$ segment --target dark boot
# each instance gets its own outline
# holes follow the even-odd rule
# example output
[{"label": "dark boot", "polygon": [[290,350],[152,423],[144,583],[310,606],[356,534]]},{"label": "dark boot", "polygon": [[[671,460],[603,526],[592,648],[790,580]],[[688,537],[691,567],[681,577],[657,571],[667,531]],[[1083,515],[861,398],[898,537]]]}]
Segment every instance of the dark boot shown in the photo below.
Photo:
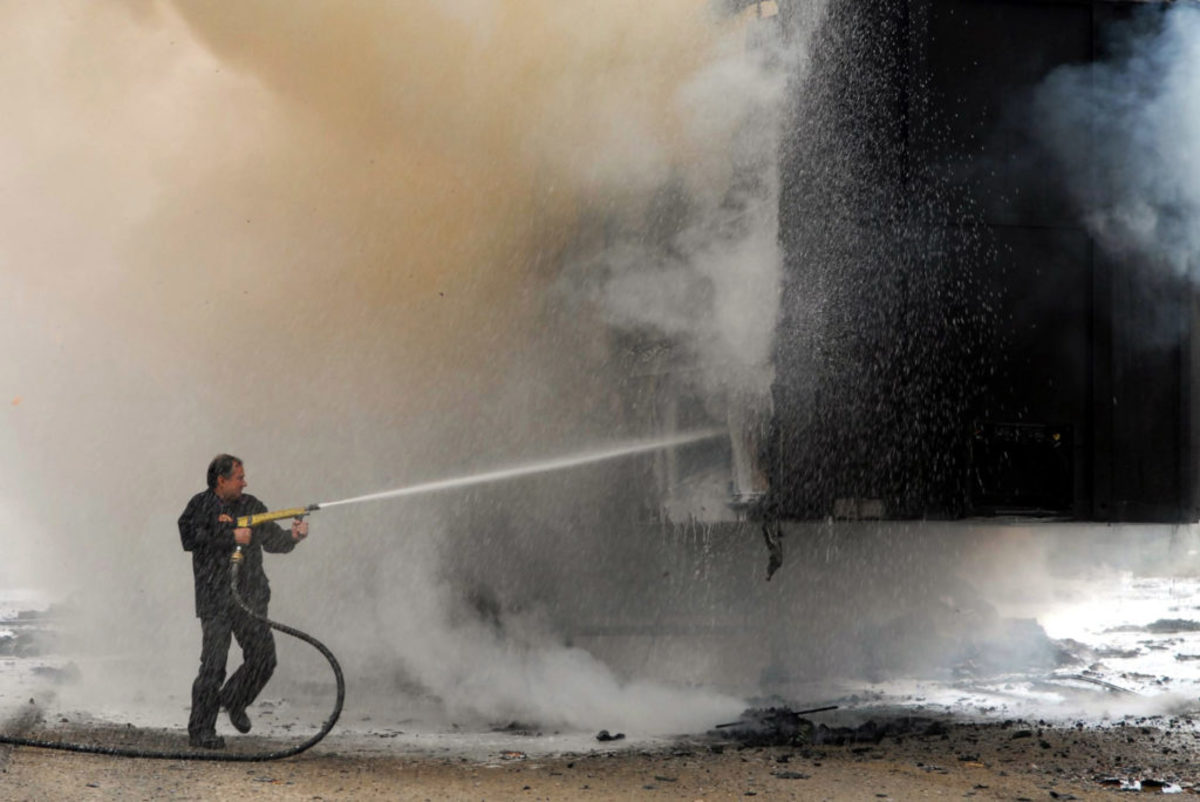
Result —
[{"label": "dark boot", "polygon": [[227,709],[229,720],[238,732],[244,734],[249,732],[252,727],[252,723],[244,708],[240,707],[228,707]]}]

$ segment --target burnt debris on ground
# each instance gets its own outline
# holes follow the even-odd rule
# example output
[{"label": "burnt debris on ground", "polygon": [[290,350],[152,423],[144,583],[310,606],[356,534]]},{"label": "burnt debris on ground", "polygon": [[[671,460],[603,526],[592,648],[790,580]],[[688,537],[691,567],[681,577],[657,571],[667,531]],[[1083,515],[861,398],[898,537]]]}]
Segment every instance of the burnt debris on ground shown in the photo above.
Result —
[{"label": "burnt debris on ground", "polygon": [[835,709],[831,706],[798,711],[786,707],[752,708],[745,711],[738,721],[720,725],[709,732],[709,736],[717,736],[749,747],[778,746],[876,744],[889,737],[944,735],[948,730],[946,724],[939,720],[927,717],[904,716],[881,721],[870,720],[858,726],[831,727],[804,717],[809,714]]}]

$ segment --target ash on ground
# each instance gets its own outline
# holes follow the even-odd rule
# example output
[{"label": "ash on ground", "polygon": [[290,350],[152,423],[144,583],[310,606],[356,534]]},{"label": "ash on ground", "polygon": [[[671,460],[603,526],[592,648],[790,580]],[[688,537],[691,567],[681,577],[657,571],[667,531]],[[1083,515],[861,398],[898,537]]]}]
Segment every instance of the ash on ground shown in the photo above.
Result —
[{"label": "ash on ground", "polygon": [[748,747],[789,746],[797,747],[822,745],[841,746],[856,744],[878,744],[886,738],[901,738],[907,736],[930,736],[946,734],[949,730],[945,721],[924,717],[904,716],[878,721],[873,719],[857,726],[832,726],[804,717],[803,711],[797,712],[785,706],[747,709],[737,721],[722,725],[709,732],[709,736],[734,742]]}]

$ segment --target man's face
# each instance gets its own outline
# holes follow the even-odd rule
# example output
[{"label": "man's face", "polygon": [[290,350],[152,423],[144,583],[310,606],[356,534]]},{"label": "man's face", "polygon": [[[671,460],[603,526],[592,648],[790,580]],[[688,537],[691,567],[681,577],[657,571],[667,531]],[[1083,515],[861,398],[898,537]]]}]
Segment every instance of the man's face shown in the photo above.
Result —
[{"label": "man's face", "polygon": [[230,477],[218,476],[215,492],[218,497],[227,502],[236,500],[241,496],[244,489],[247,485],[244,467],[241,463],[236,463]]}]

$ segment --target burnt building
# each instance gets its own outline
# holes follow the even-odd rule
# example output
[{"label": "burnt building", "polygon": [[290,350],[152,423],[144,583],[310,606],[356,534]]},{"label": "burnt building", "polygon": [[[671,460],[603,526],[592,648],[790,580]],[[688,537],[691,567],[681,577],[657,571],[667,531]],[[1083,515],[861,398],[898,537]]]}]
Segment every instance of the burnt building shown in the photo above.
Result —
[{"label": "burnt building", "polygon": [[[779,227],[786,269],[777,340],[773,422],[763,453],[771,484],[764,510],[781,520],[835,517],[940,518],[1016,514],[1091,521],[1190,522],[1198,519],[1197,478],[1197,301],[1188,269],[1165,269],[1153,253],[1100,241],[1085,221],[1090,203],[1104,204],[1104,176],[1081,181],[1048,153],[1038,106],[1040,89],[1057,70],[1085,68],[1119,56],[1121,28],[1161,26],[1165,6],[1104,2],[1029,2],[1025,0],[831,0],[812,42],[807,69],[795,76],[783,153]],[[1068,133],[1077,165],[1091,165],[1103,130],[1085,116]],[[811,9],[805,0],[780,0],[776,22],[793,35]]]}]

